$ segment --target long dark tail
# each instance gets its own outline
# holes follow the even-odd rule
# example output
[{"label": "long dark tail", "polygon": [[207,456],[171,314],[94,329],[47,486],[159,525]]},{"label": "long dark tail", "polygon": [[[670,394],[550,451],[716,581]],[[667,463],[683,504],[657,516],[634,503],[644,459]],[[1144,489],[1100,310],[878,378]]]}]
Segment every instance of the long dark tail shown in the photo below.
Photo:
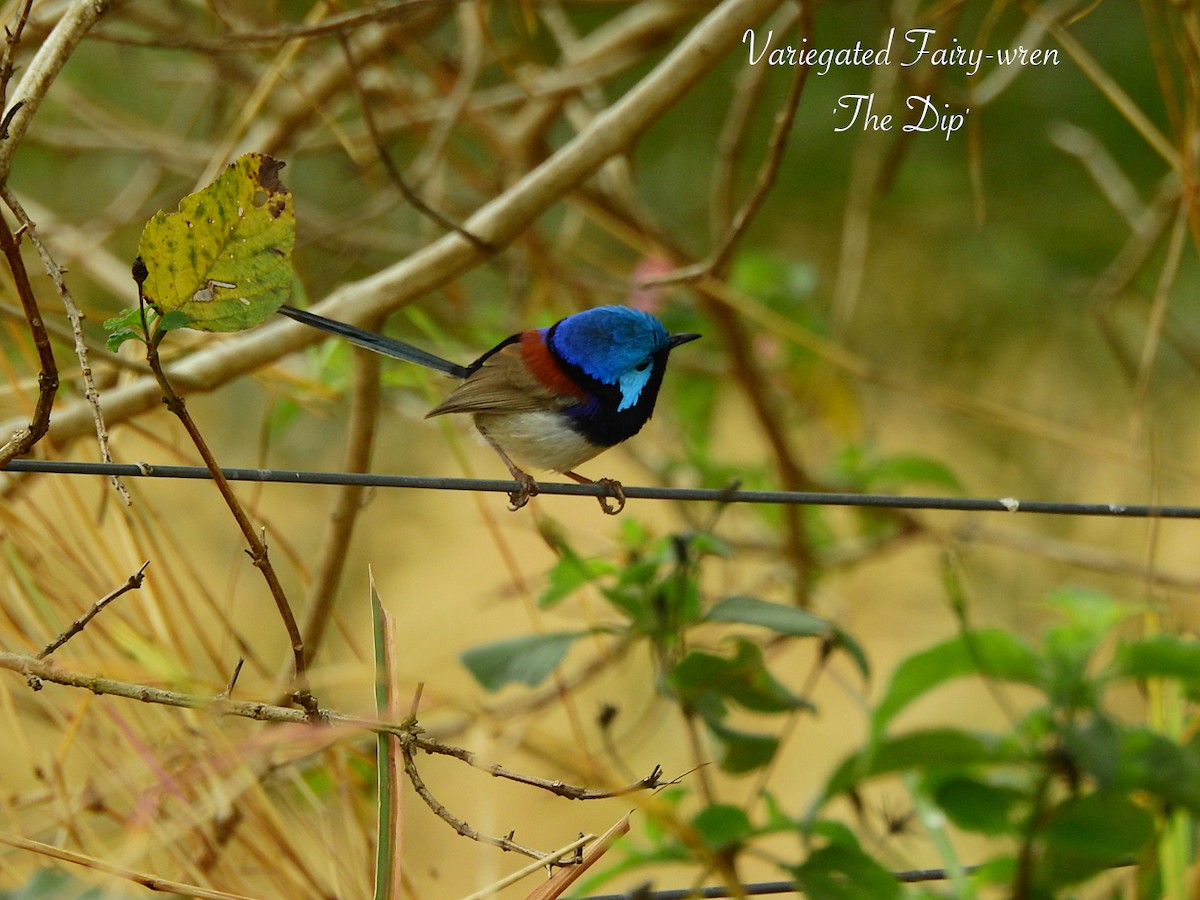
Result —
[{"label": "long dark tail", "polygon": [[463,379],[469,375],[471,370],[418,348],[373,332],[333,320],[308,311],[285,305],[280,307],[279,312],[299,322],[340,337],[358,346],[386,356],[414,363]]}]

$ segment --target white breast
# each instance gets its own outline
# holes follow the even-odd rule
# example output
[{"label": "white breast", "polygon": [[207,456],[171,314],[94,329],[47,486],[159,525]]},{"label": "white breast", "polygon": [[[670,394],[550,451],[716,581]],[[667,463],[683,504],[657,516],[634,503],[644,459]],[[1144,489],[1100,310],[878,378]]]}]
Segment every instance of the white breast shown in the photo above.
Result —
[{"label": "white breast", "polygon": [[480,413],[473,416],[477,429],[486,437],[496,442],[516,463],[538,469],[562,472],[568,471],[599,454],[605,448],[594,445],[565,424],[558,414],[544,411],[501,414]]}]

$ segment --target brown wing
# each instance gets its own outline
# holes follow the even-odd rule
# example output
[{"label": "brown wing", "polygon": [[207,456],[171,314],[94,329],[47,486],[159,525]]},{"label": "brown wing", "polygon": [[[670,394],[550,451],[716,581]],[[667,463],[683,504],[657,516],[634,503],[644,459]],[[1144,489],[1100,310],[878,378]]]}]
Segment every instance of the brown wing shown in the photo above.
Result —
[{"label": "brown wing", "polygon": [[524,412],[560,409],[577,402],[577,398],[563,395],[546,387],[532,375],[522,359],[521,344],[515,343],[505,346],[493,354],[443,401],[427,413],[427,417],[452,413],[511,412]]}]

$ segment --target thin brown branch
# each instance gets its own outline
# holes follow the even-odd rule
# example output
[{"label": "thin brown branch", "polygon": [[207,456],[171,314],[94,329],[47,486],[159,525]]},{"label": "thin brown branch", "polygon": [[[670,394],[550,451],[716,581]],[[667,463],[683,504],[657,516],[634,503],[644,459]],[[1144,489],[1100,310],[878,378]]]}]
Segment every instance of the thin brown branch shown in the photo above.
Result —
[{"label": "thin brown branch", "polygon": [[[697,278],[707,273],[721,274],[734,249],[761,208],[774,184],[788,144],[788,139],[810,71],[810,65],[804,64],[797,66],[786,98],[776,114],[767,147],[767,154],[760,167],[751,193],[735,215],[721,240],[707,259],[682,271],[678,277],[685,279]],[[804,3],[796,15],[801,27],[801,42],[811,39],[813,28],[810,3]]]},{"label": "thin brown branch", "polygon": [[261,572],[282,619],[291,644],[295,670],[295,698],[311,717],[317,715],[317,701],[310,692],[307,681],[304,644],[287,596],[270,560],[266,541],[255,529],[194,421],[188,412],[184,400],[173,388],[163,369],[158,352],[158,344],[166,332],[159,331],[152,335],[146,325],[144,297],[142,291],[146,270],[140,256],[134,265],[134,277],[138,287],[139,302],[143,311],[143,329],[146,337],[147,361],[162,392],[162,398],[167,407],[180,421],[204,463],[250,548],[248,552],[254,565]]},{"label": "thin brown branch", "polygon": [[646,790],[655,790],[674,781],[664,781],[662,767],[657,765],[649,774],[630,784],[613,789],[591,789],[527,775],[499,765],[480,763],[473,752],[462,748],[441,743],[431,738],[419,736],[413,741],[422,750],[430,754],[450,756],[493,776],[538,788],[568,799],[579,800],[606,799]]},{"label": "thin brown branch", "polygon": [[503,837],[499,837],[480,832],[452,813],[432,795],[422,779],[413,759],[410,745],[401,747],[405,773],[417,794],[434,813],[453,828],[459,835],[480,843],[497,848],[506,852],[515,852],[536,860],[544,861],[548,858],[546,854],[521,844],[513,840],[513,831]]},{"label": "thin brown branch", "polygon": [[[629,813],[622,820],[624,828],[619,823],[599,838],[594,834],[586,834],[548,854],[540,860],[528,864],[478,892],[466,896],[462,900],[493,900],[499,891],[545,869],[550,864],[571,857],[569,864],[565,864],[553,878],[542,883],[526,900],[541,896],[554,897],[559,894],[544,895],[540,892],[550,886],[565,888],[589,867],[600,855],[593,855],[594,847],[581,856],[582,848],[598,840],[606,851],[615,837],[627,833]],[[578,873],[573,878],[570,873]],[[570,879],[564,882],[560,878]]]},{"label": "thin brown branch", "polygon": [[374,146],[379,160],[389,178],[407,202],[419,212],[445,230],[458,234],[470,242],[482,253],[490,255],[496,253],[498,248],[449,218],[429,205],[410,185],[395,165],[384,144],[382,136],[377,126],[371,106],[359,76],[359,68],[348,41],[343,38],[340,43],[346,60],[350,83],[359,106],[363,122]]},{"label": "thin brown branch", "polygon": [[[19,44],[30,14],[33,0],[25,0],[18,12],[12,26],[5,25],[5,40],[3,53],[0,57],[0,109],[5,109],[9,83],[15,71],[14,57],[16,49]],[[7,139],[8,129],[12,117],[23,104],[22,100],[3,113],[3,120],[0,124],[0,139]]]},{"label": "thin brown branch", "polygon": [[143,583],[146,569],[151,562],[147,560],[138,571],[129,577],[126,582],[99,600],[57,637],[46,645],[37,655],[37,659],[44,659],[61,647],[74,636],[79,633],[109,604],[127,592],[140,589]]},{"label": "thin brown branch", "polygon": [[584,874],[607,852],[618,838],[628,833],[630,825],[630,814],[627,813],[591,845],[576,864],[563,868],[547,881],[527,896],[526,900],[551,900],[560,896],[567,888]]},{"label": "thin brown branch", "polygon": [[1157,282],[1150,310],[1138,367],[1133,400],[1134,430],[1140,430],[1145,414],[1145,408],[1173,288],[1176,283],[1185,247],[1188,230],[1188,207],[1190,203],[1180,203],[1177,214],[1175,226],[1168,241],[1166,257]]},{"label": "thin brown branch", "polygon": [[231,697],[245,662],[245,657],[239,656],[226,685],[220,696],[224,699],[228,699]]},{"label": "thin brown branch", "polygon": [[713,241],[730,228],[734,214],[734,195],[735,181],[740,162],[744,159],[753,115],[763,96],[771,68],[764,66],[746,66],[739,73],[734,85],[733,95],[717,142],[710,193],[710,228]]},{"label": "thin brown branch", "polygon": [[[313,720],[305,710],[257,701],[241,701],[228,698],[225,694],[199,695],[91,674],[74,672],[60,667],[52,660],[0,650],[0,667],[24,676],[35,690],[41,690],[48,683],[86,690],[97,695],[114,696],[151,704],[206,711],[216,715],[236,717],[281,724],[312,724]],[[658,768],[639,781],[618,790],[597,791],[514,772],[503,767],[479,764],[471,751],[446,745],[431,737],[411,718],[394,722],[347,714],[328,709],[320,709],[318,718],[322,724],[358,729],[373,734],[387,734],[399,737],[406,746],[432,754],[449,756],[497,777],[503,777],[571,799],[587,800],[602,799],[673,784],[675,780],[663,781]]]},{"label": "thin brown branch", "polygon": [[[75,352],[79,362],[85,398],[91,409],[101,457],[106,462],[112,462],[109,438],[101,407],[99,395],[89,360],[89,351],[82,327],[83,315],[76,304],[66,283],[63,270],[51,254],[39,235],[36,225],[7,185],[0,185],[0,195],[20,222],[24,233],[33,244],[46,271],[57,289],[71,324]],[[128,507],[132,504],[132,499],[119,476],[113,476],[110,481]]]},{"label": "thin brown branch", "polygon": [[[0,466],[17,457],[27,454],[36,443],[44,437],[49,429],[51,408],[59,385],[59,377],[51,345],[16,239],[5,217],[0,213],[0,249],[7,260],[39,360],[38,395],[28,426],[20,429],[0,449]],[[1,148],[8,142],[0,142]]]}]

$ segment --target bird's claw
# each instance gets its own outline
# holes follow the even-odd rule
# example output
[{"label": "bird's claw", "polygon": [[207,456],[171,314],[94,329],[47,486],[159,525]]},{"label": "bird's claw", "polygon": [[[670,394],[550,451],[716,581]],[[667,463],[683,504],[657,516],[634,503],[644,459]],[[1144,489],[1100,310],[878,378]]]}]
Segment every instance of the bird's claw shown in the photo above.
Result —
[{"label": "bird's claw", "polygon": [[526,472],[519,471],[512,473],[520,486],[509,494],[510,511],[516,511],[526,506],[530,499],[540,493],[539,486],[534,478]]},{"label": "bird's claw", "polygon": [[[608,515],[616,515],[623,511],[626,504],[626,497],[621,482],[610,478],[600,478],[594,482],[603,485],[610,491],[609,496],[601,495],[596,497],[604,513]],[[609,504],[609,499],[615,499],[618,504],[614,507]]]}]

